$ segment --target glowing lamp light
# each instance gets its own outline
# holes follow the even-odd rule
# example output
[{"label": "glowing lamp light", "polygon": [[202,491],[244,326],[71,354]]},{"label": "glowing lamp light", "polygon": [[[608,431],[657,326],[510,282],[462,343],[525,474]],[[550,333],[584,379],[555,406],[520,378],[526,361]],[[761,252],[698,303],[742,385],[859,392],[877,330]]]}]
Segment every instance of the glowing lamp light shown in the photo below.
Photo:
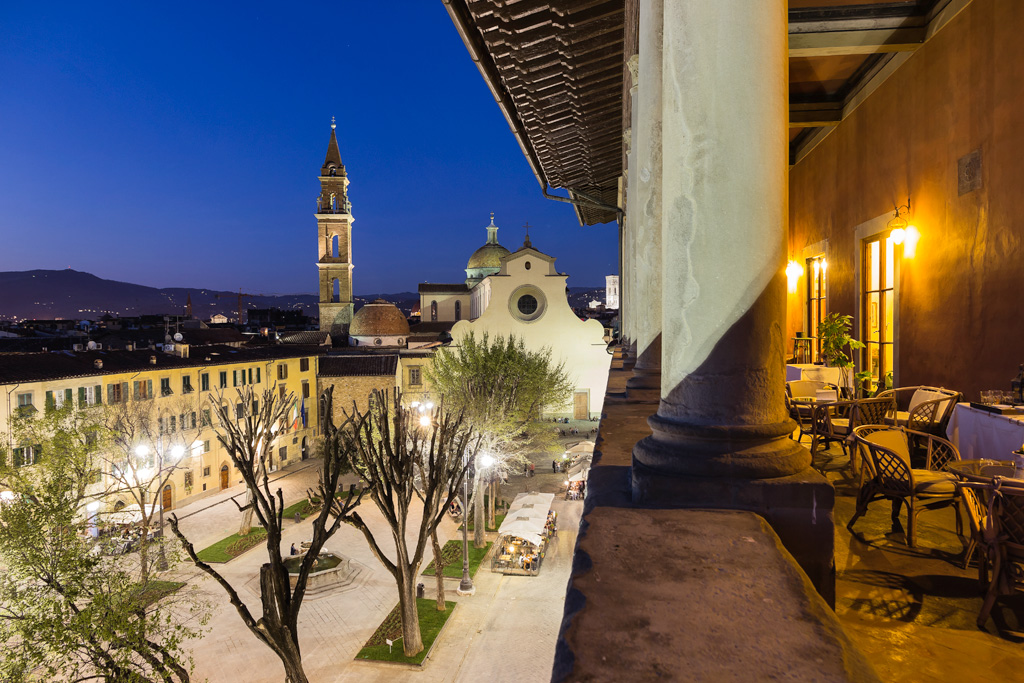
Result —
[{"label": "glowing lamp light", "polygon": [[480,463],[482,468],[487,468],[491,466],[495,463],[494,457],[489,454],[483,454],[480,459]]},{"label": "glowing lamp light", "polygon": [[791,293],[795,293],[798,280],[803,273],[803,268],[796,261],[789,261],[785,271],[787,276],[789,292]]},{"label": "glowing lamp light", "polygon": [[142,458],[146,457],[149,453],[149,449],[145,444],[141,444],[135,448],[135,453],[138,457]]},{"label": "glowing lamp light", "polygon": [[185,450],[183,446],[177,445],[172,448],[170,453],[172,457],[176,460],[180,459],[184,456]]},{"label": "glowing lamp light", "polygon": [[890,237],[892,241],[895,245],[900,245],[904,243],[906,236],[906,230],[903,228],[896,228],[890,233]]},{"label": "glowing lamp light", "polygon": [[916,227],[911,225],[907,228],[905,232],[903,254],[904,258],[913,258],[916,253],[916,248],[920,235],[920,234]]},{"label": "glowing lamp light", "polygon": [[420,426],[425,427],[429,427],[431,423],[430,418],[426,415],[422,415],[419,419]]}]

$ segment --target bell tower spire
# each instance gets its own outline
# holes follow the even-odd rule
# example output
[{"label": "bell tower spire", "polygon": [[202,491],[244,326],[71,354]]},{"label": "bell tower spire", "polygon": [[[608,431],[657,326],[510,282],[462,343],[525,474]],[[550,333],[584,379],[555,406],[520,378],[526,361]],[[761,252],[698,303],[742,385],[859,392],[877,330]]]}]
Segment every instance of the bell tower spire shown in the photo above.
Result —
[{"label": "bell tower spire", "polygon": [[353,314],[351,247],[351,232],[353,219],[347,193],[349,182],[345,168],[342,162],[336,134],[336,122],[332,116],[330,137],[326,157],[319,177],[321,192],[317,199],[316,217],[318,228],[319,309],[321,330],[330,332],[335,339],[347,339],[348,327]]}]

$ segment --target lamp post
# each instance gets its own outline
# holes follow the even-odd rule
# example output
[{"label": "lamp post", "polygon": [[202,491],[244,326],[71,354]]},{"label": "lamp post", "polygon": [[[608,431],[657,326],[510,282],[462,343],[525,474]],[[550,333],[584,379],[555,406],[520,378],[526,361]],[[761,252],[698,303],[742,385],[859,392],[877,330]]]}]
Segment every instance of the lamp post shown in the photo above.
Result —
[{"label": "lamp post", "polygon": [[[476,592],[469,573],[468,536],[468,516],[469,512],[468,501],[469,482],[468,469],[468,451],[464,455],[467,470],[463,484],[463,574],[457,594],[462,595],[471,595]],[[493,457],[488,454],[480,456],[479,463],[481,471],[489,467],[495,462]],[[478,506],[483,501],[477,501]]]},{"label": "lamp post", "polygon": [[464,451],[464,464],[467,468],[463,478],[463,523],[462,527],[463,543],[463,575],[457,593],[460,595],[471,595],[476,592],[469,573],[468,544],[468,515],[469,511],[468,502],[469,476],[468,463],[469,451]]}]

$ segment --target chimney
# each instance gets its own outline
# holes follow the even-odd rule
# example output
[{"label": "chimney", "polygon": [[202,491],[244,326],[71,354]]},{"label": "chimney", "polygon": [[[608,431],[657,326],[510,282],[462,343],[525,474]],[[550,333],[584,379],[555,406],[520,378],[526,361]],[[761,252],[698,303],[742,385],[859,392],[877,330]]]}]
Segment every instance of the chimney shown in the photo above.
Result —
[{"label": "chimney", "polygon": [[103,365],[103,363],[102,359],[96,359],[94,362],[94,367],[97,369],[102,369]]},{"label": "chimney", "polygon": [[150,358],[150,364],[152,365],[156,365],[157,363],[157,356],[155,355],[151,355]]}]

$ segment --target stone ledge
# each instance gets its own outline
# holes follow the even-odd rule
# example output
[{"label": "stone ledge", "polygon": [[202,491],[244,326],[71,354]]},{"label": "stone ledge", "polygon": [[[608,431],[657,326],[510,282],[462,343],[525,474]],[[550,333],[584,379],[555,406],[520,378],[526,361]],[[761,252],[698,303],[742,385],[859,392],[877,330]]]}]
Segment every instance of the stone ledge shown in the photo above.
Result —
[{"label": "stone ledge", "polygon": [[764,519],[752,512],[690,509],[664,510],[593,507],[581,527],[554,666],[552,681],[635,681],[661,679],[721,681],[777,680],[822,681],[878,681],[877,675],[848,639],[836,618]]}]

